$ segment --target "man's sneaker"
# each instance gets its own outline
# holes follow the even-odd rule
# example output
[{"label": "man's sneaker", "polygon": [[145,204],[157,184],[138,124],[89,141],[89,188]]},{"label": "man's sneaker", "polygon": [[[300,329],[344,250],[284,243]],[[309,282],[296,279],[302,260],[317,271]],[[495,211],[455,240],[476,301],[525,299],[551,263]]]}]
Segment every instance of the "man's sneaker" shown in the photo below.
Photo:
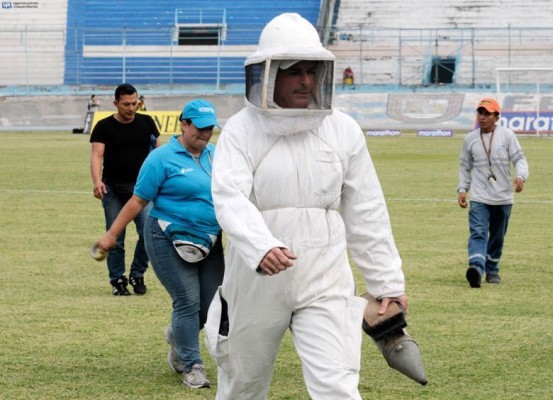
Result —
[{"label": "man's sneaker", "polygon": [[184,366],[180,360],[176,351],[174,337],[172,331],[172,326],[173,325],[169,324],[166,329],[164,334],[166,342],[169,344],[169,350],[167,356],[167,361],[169,366],[174,372],[179,373],[184,373]]},{"label": "man's sneaker", "polygon": [[127,285],[128,283],[127,278],[124,276],[111,283],[112,287],[112,294],[115,296],[127,296],[132,294],[127,290]]},{"label": "man's sneaker", "polygon": [[194,364],[192,368],[189,372],[185,373],[183,377],[183,383],[187,386],[191,388],[210,388],[210,383],[206,376],[205,367],[203,364]]},{"label": "man's sneaker", "polygon": [[142,295],[146,293],[147,292],[147,288],[145,284],[144,283],[144,278],[142,277],[138,277],[130,276],[129,278],[129,282],[132,287],[133,287],[134,293],[138,295]]},{"label": "man's sneaker", "polygon": [[499,284],[501,283],[501,279],[499,275],[500,274],[493,273],[491,274],[487,274],[486,277],[486,282],[492,284]]},{"label": "man's sneaker", "polygon": [[481,275],[478,270],[477,268],[471,266],[467,269],[466,274],[466,278],[469,283],[471,288],[480,288],[481,286]]}]

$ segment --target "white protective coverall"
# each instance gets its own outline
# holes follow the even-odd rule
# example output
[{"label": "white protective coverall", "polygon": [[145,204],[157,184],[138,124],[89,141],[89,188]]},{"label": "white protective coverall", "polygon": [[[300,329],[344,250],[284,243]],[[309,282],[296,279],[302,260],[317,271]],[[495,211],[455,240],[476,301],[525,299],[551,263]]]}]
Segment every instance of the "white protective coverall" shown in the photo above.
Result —
[{"label": "white protective coverall", "polygon": [[[304,379],[311,398],[317,400],[361,399],[358,391],[363,313],[367,303],[365,299],[355,296],[354,280],[347,252],[361,271],[370,294],[376,298],[404,295],[404,278],[398,253],[394,241],[384,197],[360,127],[351,117],[330,107],[332,93],[333,55],[323,48],[313,25],[296,14],[283,14],[269,23],[261,35],[259,50],[246,60],[246,66],[261,65],[261,83],[247,90],[246,107],[228,120],[219,138],[213,168],[212,190],[217,218],[228,238],[224,281],[210,308],[206,329],[206,343],[218,366],[217,400],[267,399],[273,368],[283,334],[289,328],[302,365]],[[281,109],[271,101],[278,66],[285,68],[294,60],[322,60],[317,72],[319,89],[312,104],[306,109]],[[293,266],[271,277],[256,271],[263,257],[274,247],[288,248],[298,256]],[[222,304],[221,296],[228,305],[229,334],[219,335]],[[306,30],[303,39],[296,29]]]}]

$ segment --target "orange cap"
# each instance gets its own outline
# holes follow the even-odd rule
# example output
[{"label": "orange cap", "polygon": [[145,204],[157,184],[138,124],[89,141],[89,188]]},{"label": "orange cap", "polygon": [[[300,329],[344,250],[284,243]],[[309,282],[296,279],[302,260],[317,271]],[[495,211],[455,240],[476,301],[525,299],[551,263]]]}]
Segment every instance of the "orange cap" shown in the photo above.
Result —
[{"label": "orange cap", "polygon": [[494,112],[500,113],[500,107],[499,103],[495,100],[491,98],[483,98],[479,103],[477,107],[477,109],[482,108],[486,109],[487,111],[491,113],[496,113]]}]

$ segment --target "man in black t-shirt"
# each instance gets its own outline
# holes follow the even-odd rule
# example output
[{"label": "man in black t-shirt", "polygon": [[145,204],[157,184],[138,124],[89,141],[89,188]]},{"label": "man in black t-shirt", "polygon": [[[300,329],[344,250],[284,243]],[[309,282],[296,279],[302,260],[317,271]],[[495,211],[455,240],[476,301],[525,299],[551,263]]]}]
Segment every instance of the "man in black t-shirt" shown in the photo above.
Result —
[{"label": "man in black t-shirt", "polygon": [[[111,116],[101,120],[95,126],[90,138],[92,149],[90,169],[94,187],[93,192],[95,197],[101,200],[104,211],[107,231],[120,211],[133,194],[133,190],[141,165],[152,148],[159,145],[159,131],[153,119],[146,114],[137,114],[138,98],[136,89],[131,84],[120,84],[115,91],[115,105],[117,112]],[[145,208],[134,220],[139,239],[136,244],[128,278],[125,275],[125,230],[117,237],[116,245],[108,254],[107,263],[113,296],[131,295],[126,286],[130,283],[136,294],[145,294],[147,289],[144,283],[144,274],[148,266],[148,260],[143,241],[143,227],[149,208]]]}]

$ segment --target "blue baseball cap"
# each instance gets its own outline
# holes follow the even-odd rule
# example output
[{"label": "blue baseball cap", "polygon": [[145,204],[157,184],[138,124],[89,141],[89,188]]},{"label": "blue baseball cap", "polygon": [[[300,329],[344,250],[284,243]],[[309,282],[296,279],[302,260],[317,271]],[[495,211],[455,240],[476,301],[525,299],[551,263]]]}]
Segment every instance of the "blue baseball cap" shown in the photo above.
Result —
[{"label": "blue baseball cap", "polygon": [[219,126],[216,116],[215,112],[215,108],[210,102],[203,100],[199,99],[195,99],[186,104],[181,114],[180,120],[188,119],[192,120],[192,122],[197,128],[201,129],[205,128],[209,126]]}]

